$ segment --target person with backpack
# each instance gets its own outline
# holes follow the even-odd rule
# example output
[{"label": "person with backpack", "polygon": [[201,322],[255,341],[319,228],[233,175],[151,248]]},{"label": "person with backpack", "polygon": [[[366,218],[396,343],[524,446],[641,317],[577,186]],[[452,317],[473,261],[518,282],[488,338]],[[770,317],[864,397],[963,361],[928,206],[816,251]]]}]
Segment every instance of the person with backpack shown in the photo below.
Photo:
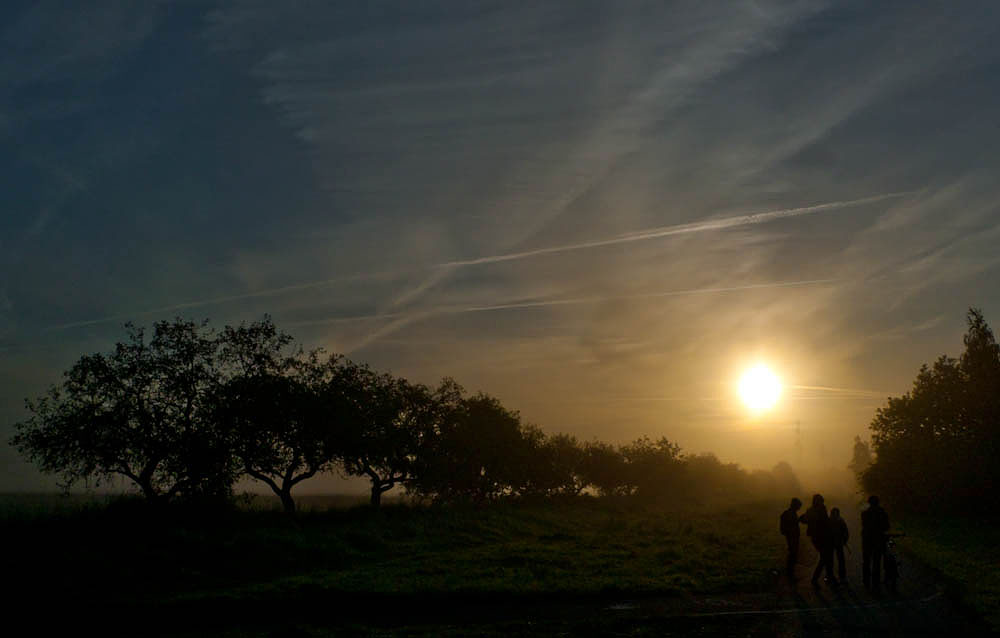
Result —
[{"label": "person with backpack", "polygon": [[801,500],[794,496],[791,500],[789,508],[782,513],[780,517],[780,533],[785,536],[788,550],[786,568],[787,574],[790,580],[794,581],[794,567],[798,560],[800,535],[799,520],[797,512],[801,508],[802,504]]},{"label": "person with backpack", "polygon": [[846,568],[844,550],[849,538],[849,531],[845,521],[841,516],[839,508],[833,507],[830,512],[830,522],[831,545],[838,564],[838,578],[842,581],[846,581]]},{"label": "person with backpack", "polygon": [[818,580],[821,572],[825,570],[827,582],[832,585],[838,583],[832,572],[832,549],[829,518],[823,496],[815,493],[812,500],[812,505],[799,520],[807,525],[807,534],[810,538],[820,557],[811,579],[812,585],[818,585]]}]

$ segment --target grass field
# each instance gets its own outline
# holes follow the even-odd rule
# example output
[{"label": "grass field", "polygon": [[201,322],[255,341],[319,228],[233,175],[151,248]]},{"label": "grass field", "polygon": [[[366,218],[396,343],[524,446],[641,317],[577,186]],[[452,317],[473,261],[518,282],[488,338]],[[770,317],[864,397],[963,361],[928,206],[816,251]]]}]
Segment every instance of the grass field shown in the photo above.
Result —
[{"label": "grass field", "polygon": [[563,502],[494,504],[482,507],[419,508],[397,505],[375,510],[366,507],[307,511],[294,522],[276,511],[256,511],[152,513],[135,502],[110,503],[64,502],[60,505],[0,501],[5,536],[19,550],[9,555],[6,570],[24,584],[23,591],[83,606],[99,604],[123,609],[222,608],[277,610],[287,601],[338,601],[338,613],[385,604],[390,611],[456,601],[526,601],[690,594],[755,590],[769,585],[773,568],[781,562],[782,544],[774,524],[783,504],[765,503],[682,510],[637,505],[633,502],[584,498]]},{"label": "grass field", "polygon": [[[673,508],[639,504],[635,501],[583,498],[562,501],[499,503],[478,507],[421,507],[395,504],[376,510],[360,505],[357,497],[318,497],[303,499],[303,510],[294,521],[260,498],[229,510],[182,509],[152,510],[138,500],[48,496],[0,496],[0,524],[6,544],[2,571],[20,587],[9,608],[45,600],[63,612],[53,616],[66,621],[117,619],[123,626],[157,617],[164,634],[185,635],[271,636],[293,623],[300,635],[377,635],[392,636],[467,635],[471,623],[478,635],[532,635],[540,629],[526,620],[525,609],[545,609],[553,633],[616,632],[615,619],[596,613],[581,621],[580,608],[598,610],[617,601],[647,597],[678,599],[771,590],[783,559],[783,543],[775,524],[784,502]],[[996,628],[1000,626],[1000,553],[995,545],[995,527],[977,520],[909,518],[893,524],[909,534],[900,547],[941,572],[955,587],[955,593]],[[214,617],[208,631],[190,629],[181,618]],[[513,620],[503,614],[516,608]]]},{"label": "grass field", "polygon": [[907,532],[904,547],[921,561],[939,571],[951,585],[954,595],[984,618],[995,630],[1000,631],[1000,548],[998,542],[997,520],[993,518],[979,519],[953,517],[937,518],[909,516],[900,520],[898,527]]}]

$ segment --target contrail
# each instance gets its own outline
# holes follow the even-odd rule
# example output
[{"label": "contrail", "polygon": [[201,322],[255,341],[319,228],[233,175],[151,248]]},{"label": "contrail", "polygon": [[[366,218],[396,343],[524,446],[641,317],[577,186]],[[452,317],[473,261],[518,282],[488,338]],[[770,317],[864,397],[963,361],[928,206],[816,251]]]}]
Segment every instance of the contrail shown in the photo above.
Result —
[{"label": "contrail", "polygon": [[[764,223],[780,219],[813,214],[906,196],[918,191],[904,191],[878,195],[857,199],[823,203],[810,206],[768,211],[733,217],[662,227],[652,228],[614,237],[564,245],[547,247],[531,250],[435,264],[431,268],[444,269],[446,273],[456,267],[469,266],[517,260],[543,255],[560,253],[683,234],[711,231]],[[224,296],[188,302],[127,314],[122,314],[56,325],[46,330],[53,331],[70,329],[158,314],[301,291],[349,281],[360,281],[381,278],[389,278],[401,275],[404,271],[393,272],[361,273],[255,291],[237,295]],[[443,274],[423,283],[415,290],[404,295],[393,304],[405,303],[443,278]]]},{"label": "contrail", "polygon": [[818,279],[783,282],[778,282],[726,287],[690,289],[628,295],[602,296],[555,300],[502,304],[487,306],[480,306],[464,308],[461,312],[476,312],[563,305],[576,304],[596,303],[612,300],[622,300],[655,298],[740,291],[759,289],[802,286],[836,282],[838,279]]},{"label": "contrail", "polygon": [[824,386],[792,385],[787,386],[792,389],[809,390],[833,393],[838,394],[847,394],[861,397],[884,398],[893,394],[893,393],[882,391]]},{"label": "contrail", "polygon": [[884,194],[857,199],[823,203],[810,206],[768,211],[733,217],[648,229],[614,237],[558,246],[553,246],[518,252],[443,263],[437,267],[467,266],[517,260],[537,256],[573,251],[689,233],[703,232],[764,223],[780,219],[801,216],[866,204],[909,195],[916,191],[905,191]]},{"label": "contrail", "polygon": [[[384,332],[386,328],[399,327],[414,320],[436,315],[499,311],[513,309],[518,309],[599,303],[608,301],[657,298],[777,288],[805,286],[838,282],[838,279],[816,279],[754,284],[739,286],[687,289],[626,295],[611,295],[519,302],[480,306],[444,306],[413,313],[382,313],[300,321],[287,324],[291,327],[299,327],[371,320],[392,319],[398,320],[376,333],[376,337]],[[372,336],[363,344],[371,343]]]},{"label": "contrail", "polygon": [[230,302],[277,295],[292,292],[317,288],[344,282],[393,277],[395,273],[385,272],[348,275],[334,278],[283,286],[236,295],[222,296],[213,298],[181,303],[137,312],[129,314],[122,314],[52,326],[47,331],[55,331],[100,324],[115,321],[123,321],[139,317],[226,303]]},{"label": "contrail", "polygon": [[409,315],[404,315],[370,333],[356,343],[344,349],[348,354],[362,349],[369,345],[383,336],[391,333],[413,322],[421,319],[430,314],[435,314],[432,312],[416,313]]},{"label": "contrail", "polygon": [[[764,223],[780,219],[812,214],[896,198],[917,192],[915,190],[882,194],[858,199],[823,203],[810,206],[776,210],[720,219],[648,229],[614,237],[571,244],[490,256],[467,260],[460,260],[443,263],[435,267],[444,269],[445,275],[457,267],[469,266],[502,262],[631,242],[646,240],[681,234],[703,232]],[[443,277],[432,277],[424,282],[414,291],[404,296],[406,300],[410,300],[439,282]],[[365,345],[384,335],[393,332],[395,328],[390,328],[377,332]],[[402,322],[400,326],[409,322]]]}]

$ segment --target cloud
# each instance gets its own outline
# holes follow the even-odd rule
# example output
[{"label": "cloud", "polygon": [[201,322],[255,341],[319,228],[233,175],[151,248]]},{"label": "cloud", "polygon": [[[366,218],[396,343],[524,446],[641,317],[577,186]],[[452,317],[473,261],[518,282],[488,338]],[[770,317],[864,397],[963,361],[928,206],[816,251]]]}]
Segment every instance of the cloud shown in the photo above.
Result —
[{"label": "cloud", "polygon": [[503,303],[484,306],[472,306],[434,307],[408,313],[402,312],[336,317],[292,322],[286,325],[290,327],[304,327],[362,321],[373,321],[392,320],[391,322],[368,335],[357,344],[347,350],[354,351],[370,344],[382,336],[414,322],[438,315],[489,312],[594,304],[617,301],[649,300],[659,298],[698,295],[821,285],[838,283],[835,279],[810,280],[774,282],[735,286],[677,290],[613,296],[609,295],[566,299],[549,299]]},{"label": "cloud", "polygon": [[[436,264],[434,273],[419,286],[394,299],[388,307],[402,306],[415,299],[442,279],[454,268],[519,260],[543,255],[561,253],[685,234],[724,230],[863,205],[906,196],[909,192],[883,194],[856,199],[831,202],[802,207],[766,211],[739,216],[637,231],[621,236],[559,246],[551,246],[532,250]],[[193,301],[136,312],[73,322],[53,326],[49,330],[63,330],[119,321],[262,297],[267,297],[334,285],[346,282],[397,276],[400,273],[359,273],[353,275],[300,283],[247,293]]]},{"label": "cloud", "polygon": [[[203,15],[109,4],[81,11],[43,3],[4,12],[0,74],[0,134],[12,142],[3,167],[10,178],[0,230],[5,271],[0,278],[0,347],[19,352],[46,348],[52,374],[81,348],[113,342],[116,322],[195,312],[232,323],[270,313],[280,326],[302,330],[307,345],[359,351],[374,365],[427,381],[448,373],[498,396],[547,428],[618,440],[645,433],[681,438],[685,446],[749,460],[746,443],[719,436],[741,413],[722,404],[714,415],[682,399],[726,398],[726,376],[746,358],[767,358],[794,384],[798,415],[782,414],[781,423],[801,418],[835,450],[868,422],[866,388],[906,389],[917,363],[960,341],[962,309],[973,301],[1000,317],[991,279],[997,265],[996,117],[1000,96],[989,70],[997,63],[994,7],[975,2],[947,15],[916,3],[890,7],[826,2],[672,3],[351,3],[233,1]],[[18,366],[7,362],[0,375],[17,376]]]},{"label": "cloud", "polygon": [[468,260],[448,262],[440,266],[451,267],[475,265],[515,260],[549,254],[566,252],[685,234],[721,230],[765,223],[781,219],[791,218],[850,207],[863,205],[906,196],[912,192],[899,192],[882,194],[858,199],[830,202],[809,206],[767,211],[734,217],[683,224],[640,231],[613,238],[603,239],[505,254],[482,257]]}]

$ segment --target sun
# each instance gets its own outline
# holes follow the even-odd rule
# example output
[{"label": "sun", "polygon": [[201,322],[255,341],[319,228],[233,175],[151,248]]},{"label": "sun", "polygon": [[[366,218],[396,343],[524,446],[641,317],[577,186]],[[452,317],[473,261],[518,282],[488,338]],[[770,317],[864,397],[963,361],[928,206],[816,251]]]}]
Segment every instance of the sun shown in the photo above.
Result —
[{"label": "sun", "polygon": [[739,395],[747,407],[754,412],[764,411],[774,406],[780,396],[782,388],[779,378],[764,364],[757,364],[744,372],[739,381],[738,388]]}]

